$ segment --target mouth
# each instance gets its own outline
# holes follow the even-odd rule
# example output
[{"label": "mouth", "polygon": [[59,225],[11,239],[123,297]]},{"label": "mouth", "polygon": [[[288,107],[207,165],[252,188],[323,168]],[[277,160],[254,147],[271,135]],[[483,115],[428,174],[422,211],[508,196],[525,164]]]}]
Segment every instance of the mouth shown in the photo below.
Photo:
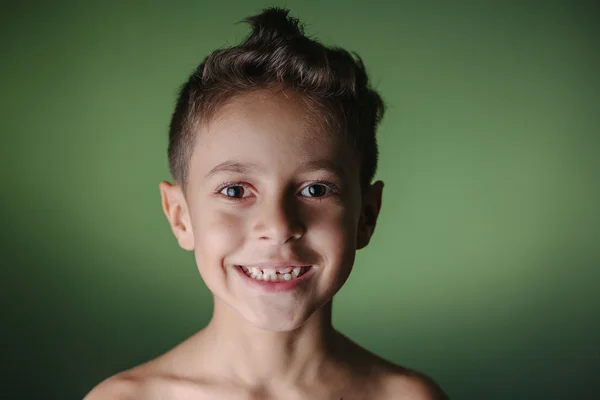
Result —
[{"label": "mouth", "polygon": [[301,277],[311,270],[313,266],[297,266],[271,267],[248,267],[240,265],[236,265],[246,276],[256,281],[275,282],[280,282],[293,281]]}]

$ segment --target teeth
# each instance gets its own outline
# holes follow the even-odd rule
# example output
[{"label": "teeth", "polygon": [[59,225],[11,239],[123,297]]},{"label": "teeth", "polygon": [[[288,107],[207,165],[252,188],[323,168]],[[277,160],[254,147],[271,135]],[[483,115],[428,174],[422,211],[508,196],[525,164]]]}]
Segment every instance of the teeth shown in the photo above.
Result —
[{"label": "teeth", "polygon": [[286,281],[290,280],[295,279],[305,272],[307,272],[310,267],[294,267],[296,268],[287,267],[276,271],[275,269],[271,268],[266,268],[262,269],[255,267],[251,267],[249,268],[241,266],[241,268],[247,276],[257,280],[261,280],[269,282]]},{"label": "teeth", "polygon": [[268,268],[264,268],[263,271],[264,274],[267,275],[275,275],[276,273],[275,269]]}]

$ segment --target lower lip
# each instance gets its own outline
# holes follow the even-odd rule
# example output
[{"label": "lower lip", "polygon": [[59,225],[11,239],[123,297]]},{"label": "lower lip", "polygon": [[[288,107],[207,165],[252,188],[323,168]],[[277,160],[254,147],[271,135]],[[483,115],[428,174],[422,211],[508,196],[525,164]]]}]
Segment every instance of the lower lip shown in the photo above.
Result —
[{"label": "lower lip", "polygon": [[271,281],[257,280],[250,277],[246,275],[240,266],[235,266],[235,268],[243,279],[251,285],[263,291],[268,292],[282,292],[291,290],[302,284],[308,280],[313,274],[315,269],[314,267],[310,267],[307,272],[297,278],[287,281],[277,281],[275,282]]}]

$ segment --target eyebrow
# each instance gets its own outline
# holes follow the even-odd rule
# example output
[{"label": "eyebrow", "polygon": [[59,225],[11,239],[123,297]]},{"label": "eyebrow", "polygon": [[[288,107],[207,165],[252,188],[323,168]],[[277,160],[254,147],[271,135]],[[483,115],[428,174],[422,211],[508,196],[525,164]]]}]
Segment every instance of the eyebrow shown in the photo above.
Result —
[{"label": "eyebrow", "polygon": [[226,161],[219,164],[213,168],[205,176],[206,180],[207,179],[219,173],[227,172],[232,173],[246,174],[252,172],[261,171],[261,169],[258,165],[251,163],[243,163],[228,161]]},{"label": "eyebrow", "polygon": [[[231,173],[246,174],[260,172],[265,172],[259,165],[252,163],[243,163],[231,161],[225,161],[212,168],[205,176],[206,180],[219,173]],[[302,164],[302,166],[298,169],[303,172],[311,172],[321,170],[325,170],[330,171],[342,178],[346,178],[347,174],[342,166],[333,161],[324,159],[325,160],[318,160],[312,161]]]},{"label": "eyebrow", "polygon": [[330,160],[325,159],[321,160],[317,160],[308,162],[302,165],[300,170],[310,172],[320,170],[325,170],[330,171],[337,175],[341,178],[345,179],[347,176],[345,169],[339,164]]}]

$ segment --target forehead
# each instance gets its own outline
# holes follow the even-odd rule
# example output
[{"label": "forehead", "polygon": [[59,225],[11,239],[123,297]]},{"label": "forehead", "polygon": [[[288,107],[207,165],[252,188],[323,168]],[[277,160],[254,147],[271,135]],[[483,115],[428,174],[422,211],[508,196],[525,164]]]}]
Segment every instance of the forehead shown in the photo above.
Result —
[{"label": "forehead", "polygon": [[292,93],[257,92],[237,96],[221,108],[209,122],[200,126],[191,161],[191,174],[203,172],[225,161],[257,164],[267,169],[276,168],[283,171],[288,167],[292,169],[298,165],[318,161],[331,161],[340,165],[348,177],[356,175],[358,166],[356,158],[349,143],[340,132],[332,132],[324,121],[324,115],[301,97]]}]

